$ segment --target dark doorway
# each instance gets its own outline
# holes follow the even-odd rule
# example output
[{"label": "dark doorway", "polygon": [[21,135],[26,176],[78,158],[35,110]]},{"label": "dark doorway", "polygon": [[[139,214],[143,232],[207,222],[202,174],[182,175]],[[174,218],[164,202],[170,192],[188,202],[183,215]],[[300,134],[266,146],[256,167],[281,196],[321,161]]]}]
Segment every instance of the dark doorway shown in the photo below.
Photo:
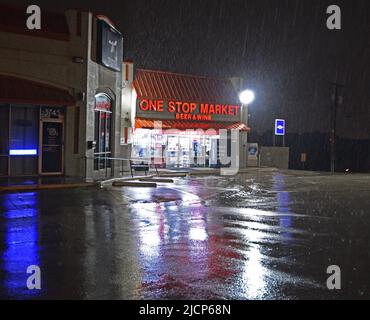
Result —
[{"label": "dark doorway", "polygon": [[64,153],[64,138],[63,140],[64,132],[64,123],[60,120],[45,120],[41,121],[40,132],[41,141],[40,142],[40,164],[40,174],[45,175],[62,175],[64,170],[63,171]]}]

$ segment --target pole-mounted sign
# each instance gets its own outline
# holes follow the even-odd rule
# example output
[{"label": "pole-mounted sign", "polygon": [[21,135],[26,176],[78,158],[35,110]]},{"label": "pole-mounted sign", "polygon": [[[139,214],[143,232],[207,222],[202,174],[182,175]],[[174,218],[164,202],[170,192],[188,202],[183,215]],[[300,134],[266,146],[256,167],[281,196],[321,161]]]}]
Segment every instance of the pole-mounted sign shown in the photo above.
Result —
[{"label": "pole-mounted sign", "polygon": [[285,136],[285,120],[281,119],[276,119],[275,122],[275,135],[284,136]]}]

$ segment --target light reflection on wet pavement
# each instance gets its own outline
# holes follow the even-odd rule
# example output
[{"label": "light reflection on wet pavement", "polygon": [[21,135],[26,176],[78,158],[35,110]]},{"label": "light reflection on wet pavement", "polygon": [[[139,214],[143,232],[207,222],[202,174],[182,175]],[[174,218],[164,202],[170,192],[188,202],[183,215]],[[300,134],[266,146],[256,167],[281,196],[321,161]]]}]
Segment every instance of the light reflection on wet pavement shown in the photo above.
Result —
[{"label": "light reflection on wet pavement", "polygon": [[[175,179],[175,184],[159,184],[158,188],[120,188],[60,190],[20,193],[0,194],[0,298],[139,299],[327,299],[343,298],[370,299],[370,177],[365,175],[331,175],[288,171],[259,170],[233,177],[199,177]],[[42,273],[42,291],[31,291],[26,289],[27,265],[40,265]],[[342,268],[342,290],[332,292],[326,288],[327,266],[335,264]]]}]

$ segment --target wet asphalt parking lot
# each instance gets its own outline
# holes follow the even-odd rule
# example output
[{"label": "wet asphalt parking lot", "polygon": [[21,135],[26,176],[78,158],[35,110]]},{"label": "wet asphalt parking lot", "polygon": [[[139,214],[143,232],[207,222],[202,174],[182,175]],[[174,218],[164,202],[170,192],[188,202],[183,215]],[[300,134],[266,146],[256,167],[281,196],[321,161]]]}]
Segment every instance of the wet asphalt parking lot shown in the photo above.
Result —
[{"label": "wet asphalt parking lot", "polygon": [[[107,187],[0,194],[0,298],[13,299],[245,299],[370,299],[370,175],[331,174],[263,169],[231,177],[207,176],[177,178],[174,183],[159,183],[157,188]],[[42,290],[28,290],[26,284],[28,275],[25,271],[30,264],[40,266]],[[341,267],[341,290],[327,290],[327,268],[330,264]]]}]

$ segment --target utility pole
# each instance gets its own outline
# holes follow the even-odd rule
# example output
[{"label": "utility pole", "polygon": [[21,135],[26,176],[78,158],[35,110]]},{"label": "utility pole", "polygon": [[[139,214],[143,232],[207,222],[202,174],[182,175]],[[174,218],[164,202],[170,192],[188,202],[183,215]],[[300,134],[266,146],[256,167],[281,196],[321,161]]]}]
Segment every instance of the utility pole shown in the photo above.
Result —
[{"label": "utility pole", "polygon": [[333,103],[331,113],[331,120],[330,141],[330,169],[333,174],[335,171],[336,148],[336,142],[337,122],[337,112],[338,106],[341,102],[339,100],[340,97],[339,92],[339,88],[343,88],[345,86],[336,82],[329,82],[330,84],[334,86]]}]

